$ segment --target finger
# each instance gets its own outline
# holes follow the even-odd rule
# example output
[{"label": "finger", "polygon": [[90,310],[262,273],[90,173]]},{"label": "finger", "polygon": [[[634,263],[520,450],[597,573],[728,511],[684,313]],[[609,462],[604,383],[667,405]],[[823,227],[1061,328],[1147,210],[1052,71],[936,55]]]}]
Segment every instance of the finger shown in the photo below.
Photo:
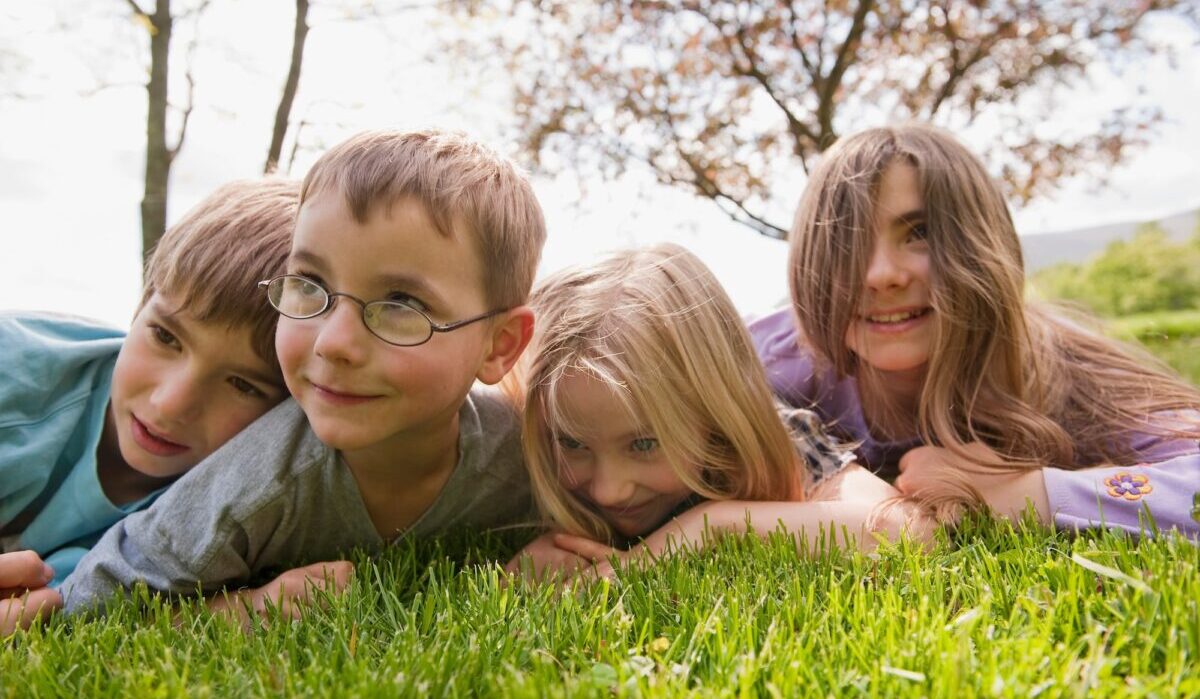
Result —
[{"label": "finger", "polygon": [[61,607],[62,601],[60,594],[55,590],[48,588],[40,588],[18,598],[0,600],[0,636],[7,636],[17,629],[26,629],[41,616]]},{"label": "finger", "polygon": [[14,588],[23,589],[33,589],[45,587],[54,577],[54,571],[49,565],[45,564],[37,553],[33,551],[27,550],[0,554],[0,589]]},{"label": "finger", "polygon": [[333,561],[313,564],[303,569],[306,581],[317,589],[330,591],[335,593],[343,591],[347,586],[354,572],[354,564],[348,561]]},{"label": "finger", "polygon": [[584,537],[567,534],[555,534],[553,541],[555,546],[560,549],[577,555],[594,562],[605,560],[615,551],[610,546]]}]

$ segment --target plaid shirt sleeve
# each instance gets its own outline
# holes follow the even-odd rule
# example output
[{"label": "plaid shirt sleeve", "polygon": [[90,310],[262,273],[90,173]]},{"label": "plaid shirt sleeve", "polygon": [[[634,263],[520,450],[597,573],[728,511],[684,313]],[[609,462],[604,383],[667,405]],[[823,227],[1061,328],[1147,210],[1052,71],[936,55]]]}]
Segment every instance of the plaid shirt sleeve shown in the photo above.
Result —
[{"label": "plaid shirt sleeve", "polygon": [[857,459],[850,445],[842,443],[828,433],[819,417],[811,410],[792,408],[777,402],[777,409],[791,433],[795,450],[807,467],[811,487],[838,473],[846,466]]}]

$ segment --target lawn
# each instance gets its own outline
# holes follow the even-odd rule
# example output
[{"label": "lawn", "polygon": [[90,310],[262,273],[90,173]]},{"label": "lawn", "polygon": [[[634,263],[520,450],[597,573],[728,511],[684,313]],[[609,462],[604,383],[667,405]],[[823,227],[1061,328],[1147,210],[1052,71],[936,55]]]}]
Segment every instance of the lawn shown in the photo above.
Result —
[{"label": "lawn", "polygon": [[[1170,536],[1138,542],[1113,533],[1063,534],[978,520],[924,552],[892,544],[869,556],[825,549],[798,556],[786,540],[725,539],[707,553],[669,560],[650,570],[625,572],[616,580],[572,587],[503,585],[498,565],[515,543],[484,534],[440,543],[402,544],[375,560],[360,559],[352,589],[294,623],[277,619],[250,632],[186,606],[180,614],[147,597],[117,606],[105,620],[56,620],[8,641],[0,653],[0,696],[149,696],[322,695],[685,696],[1200,696],[1200,549]],[[1148,340],[1151,350],[1200,379],[1200,362],[1191,361],[1193,339]]]},{"label": "lawn", "polygon": [[505,544],[487,536],[462,545],[401,545],[375,561],[362,561],[351,589],[296,623],[277,620],[247,634],[225,621],[185,608],[177,625],[161,602],[126,603],[104,620],[54,622],[11,640],[0,654],[0,696],[462,695],[468,693],[515,696],[827,696],[1194,696],[1200,694],[1200,551],[1174,537],[1136,543],[1111,533],[1068,536],[980,521],[924,553],[899,544],[867,557],[826,550],[798,557],[787,541],[725,540],[712,551],[577,588],[503,586],[497,567],[485,561],[503,553]]}]

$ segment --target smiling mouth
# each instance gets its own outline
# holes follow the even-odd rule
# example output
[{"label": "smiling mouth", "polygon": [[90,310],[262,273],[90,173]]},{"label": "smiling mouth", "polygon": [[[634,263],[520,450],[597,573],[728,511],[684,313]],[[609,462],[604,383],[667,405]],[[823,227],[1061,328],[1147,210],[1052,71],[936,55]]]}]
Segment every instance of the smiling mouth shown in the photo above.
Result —
[{"label": "smiling mouth", "polygon": [[341,405],[351,405],[363,403],[376,399],[376,395],[352,393],[340,391],[318,383],[309,381],[319,396],[329,402]]},{"label": "smiling mouth", "polygon": [[869,323],[881,325],[896,325],[923,317],[931,313],[933,309],[929,307],[922,308],[884,314],[870,315],[865,315],[861,318]]},{"label": "smiling mouth", "polygon": [[131,432],[135,442],[144,450],[155,455],[167,457],[181,454],[188,451],[189,447],[166,438],[154,431],[134,415],[130,413],[131,421]]}]

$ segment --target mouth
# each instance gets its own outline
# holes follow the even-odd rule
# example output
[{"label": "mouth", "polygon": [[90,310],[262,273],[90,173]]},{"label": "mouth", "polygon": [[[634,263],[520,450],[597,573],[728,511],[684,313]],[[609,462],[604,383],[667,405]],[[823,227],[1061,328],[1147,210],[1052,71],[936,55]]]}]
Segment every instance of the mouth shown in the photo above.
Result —
[{"label": "mouth", "polygon": [[131,435],[140,448],[157,456],[167,457],[176,456],[189,450],[188,446],[171,440],[162,432],[148,426],[134,415],[130,413],[131,421]]},{"label": "mouth", "polygon": [[867,324],[871,329],[885,332],[905,330],[926,318],[934,311],[931,306],[896,309],[891,309],[880,312],[863,314],[859,319]]},{"label": "mouth", "polygon": [[345,406],[362,404],[373,400],[379,397],[378,395],[358,393],[325,385],[310,381],[309,382],[314,389],[316,394],[325,401],[333,404]]},{"label": "mouth", "polygon": [[602,506],[596,506],[609,517],[624,519],[636,517],[645,513],[653,503],[653,499],[648,501],[632,505],[608,507]]}]

